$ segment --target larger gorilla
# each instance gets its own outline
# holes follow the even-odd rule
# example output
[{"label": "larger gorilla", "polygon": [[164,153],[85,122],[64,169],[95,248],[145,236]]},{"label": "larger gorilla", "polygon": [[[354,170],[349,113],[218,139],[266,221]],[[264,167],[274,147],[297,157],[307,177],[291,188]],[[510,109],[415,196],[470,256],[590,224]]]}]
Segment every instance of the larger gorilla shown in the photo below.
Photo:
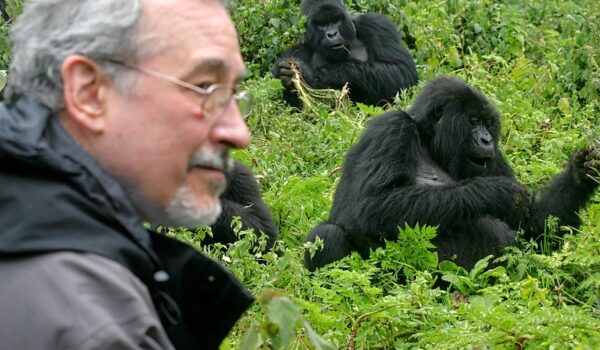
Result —
[{"label": "larger gorilla", "polygon": [[385,240],[397,239],[398,229],[408,225],[439,225],[438,234],[434,240],[440,260],[454,260],[459,265],[470,268],[480,259],[490,254],[499,255],[505,247],[514,243],[515,231],[520,227],[524,229],[525,237],[537,239],[544,231],[548,215],[557,217],[560,225],[578,226],[580,222],[576,212],[587,204],[598,184],[587,175],[597,175],[600,168],[600,148],[596,145],[575,152],[565,170],[551,181],[533,202],[529,191],[518,182],[499,148],[500,122],[498,113],[484,95],[457,78],[442,77],[429,82],[407,113],[400,111],[389,112],[371,121],[358,143],[352,147],[346,156],[339,185],[335,193],[329,221],[316,227],[308,235],[305,241],[314,241],[317,236],[324,240],[324,248],[312,258],[306,253],[306,265],[311,270],[340,259],[355,250],[366,258],[370,250],[383,245]]},{"label": "larger gorilla", "polygon": [[308,17],[304,42],[286,50],[276,64],[273,72],[274,76],[281,79],[285,88],[284,99],[292,106],[299,107],[300,103],[292,82],[293,73],[292,68],[293,62],[297,65],[305,82],[313,88],[325,88],[340,89],[348,83],[351,101],[374,105],[392,101],[397,92],[417,83],[418,77],[415,63],[409,52],[401,43],[397,28],[388,18],[380,14],[371,13],[363,14],[352,20],[341,0],[305,0],[301,6],[301,13]]}]

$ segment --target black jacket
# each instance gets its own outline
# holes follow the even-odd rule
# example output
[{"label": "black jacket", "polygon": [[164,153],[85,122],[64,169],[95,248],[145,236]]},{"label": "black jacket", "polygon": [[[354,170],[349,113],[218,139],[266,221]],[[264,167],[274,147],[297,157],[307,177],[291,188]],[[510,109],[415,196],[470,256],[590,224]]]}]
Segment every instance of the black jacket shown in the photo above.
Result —
[{"label": "black jacket", "polygon": [[251,294],[223,267],[185,244],[146,229],[126,197],[120,185],[105,172],[96,161],[73,140],[47,108],[25,97],[13,104],[0,104],[0,258],[28,254],[41,254],[60,251],[90,252],[109,258],[124,265],[148,287],[165,329],[176,349],[216,349],[240,316],[253,301]]}]

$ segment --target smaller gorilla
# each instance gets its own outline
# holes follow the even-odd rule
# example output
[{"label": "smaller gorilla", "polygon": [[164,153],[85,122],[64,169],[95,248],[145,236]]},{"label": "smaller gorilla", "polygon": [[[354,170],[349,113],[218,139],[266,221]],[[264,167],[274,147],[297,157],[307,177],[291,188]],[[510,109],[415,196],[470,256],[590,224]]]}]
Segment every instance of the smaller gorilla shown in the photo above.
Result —
[{"label": "smaller gorilla", "polygon": [[348,83],[351,101],[374,105],[391,102],[398,91],[409,87],[417,83],[418,77],[415,63],[409,52],[401,43],[397,28],[388,18],[380,14],[371,13],[363,14],[352,20],[341,0],[304,0],[301,6],[301,13],[308,17],[304,43],[292,47],[283,52],[273,71],[273,75],[281,80],[285,88],[284,98],[291,106],[300,107],[300,102],[292,82],[293,73],[292,68],[293,62],[299,69],[303,79],[310,87],[320,89],[328,88],[341,89]]},{"label": "smaller gorilla", "polygon": [[213,237],[208,236],[201,242],[204,244],[211,244],[217,242],[226,244],[237,241],[238,239],[231,226],[232,218],[235,216],[241,217],[242,229],[253,228],[258,235],[261,232],[268,236],[267,246],[266,249],[270,250],[278,237],[278,230],[270,211],[264,202],[261,196],[257,181],[251,171],[239,161],[235,161],[231,172],[226,173],[227,186],[220,198],[223,211],[215,223],[211,226]]},{"label": "smaller gorilla", "polygon": [[396,240],[399,228],[418,224],[434,226],[439,225],[437,237],[433,240],[440,260],[453,260],[460,266],[471,268],[477,261],[490,254],[498,256],[506,246],[513,245],[516,230],[522,227],[526,239],[539,239],[545,230],[547,216],[557,216],[560,225],[579,227],[580,221],[577,212],[587,204],[599,184],[587,175],[597,176],[600,166],[600,147],[596,144],[575,152],[565,170],[553,179],[533,202],[529,191],[518,182],[499,148],[500,125],[499,114],[483,94],[456,78],[442,77],[429,82],[407,113],[400,111],[389,112],[372,120],[359,141],[347,152],[339,185],[335,194],[328,222],[317,226],[309,233],[305,241],[314,242],[317,236],[324,240],[324,248],[311,259],[307,251],[305,262],[310,271],[342,258],[357,250],[366,259],[371,250],[384,245],[384,240]]}]

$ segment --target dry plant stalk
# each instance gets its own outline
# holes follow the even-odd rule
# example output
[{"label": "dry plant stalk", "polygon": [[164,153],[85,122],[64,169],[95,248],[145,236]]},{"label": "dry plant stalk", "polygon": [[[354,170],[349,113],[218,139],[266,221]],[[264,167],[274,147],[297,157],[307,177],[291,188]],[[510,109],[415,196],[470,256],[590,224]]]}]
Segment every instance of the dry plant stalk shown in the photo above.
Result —
[{"label": "dry plant stalk", "polygon": [[292,82],[300,100],[302,101],[303,109],[306,109],[314,111],[318,103],[323,103],[332,107],[339,109],[347,106],[348,103],[349,89],[347,82],[341,90],[331,89],[316,89],[309,86],[304,80],[298,64],[295,60],[290,59],[289,63],[293,72]]},{"label": "dry plant stalk", "polygon": [[[587,176],[595,182],[599,184],[600,184],[600,161],[594,159],[592,166],[595,173],[593,174],[587,174]],[[593,152],[600,152],[600,140],[594,140],[592,144],[588,145],[588,151]]]}]

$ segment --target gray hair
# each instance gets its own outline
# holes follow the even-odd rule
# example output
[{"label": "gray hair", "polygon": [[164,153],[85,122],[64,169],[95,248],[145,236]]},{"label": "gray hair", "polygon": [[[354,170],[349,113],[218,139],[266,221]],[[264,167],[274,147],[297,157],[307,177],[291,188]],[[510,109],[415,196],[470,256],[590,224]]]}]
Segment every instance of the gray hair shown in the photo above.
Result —
[{"label": "gray hair", "polygon": [[28,0],[25,4],[24,11],[12,28],[13,55],[6,93],[7,100],[14,101],[23,95],[27,95],[55,111],[59,111],[64,108],[63,87],[60,70],[64,59],[73,54],[80,54],[90,58],[97,62],[104,72],[120,91],[125,91],[129,76],[123,67],[106,62],[107,58],[120,59],[135,63],[140,61],[150,55],[148,46],[138,33],[139,22],[142,11],[142,0]]}]

